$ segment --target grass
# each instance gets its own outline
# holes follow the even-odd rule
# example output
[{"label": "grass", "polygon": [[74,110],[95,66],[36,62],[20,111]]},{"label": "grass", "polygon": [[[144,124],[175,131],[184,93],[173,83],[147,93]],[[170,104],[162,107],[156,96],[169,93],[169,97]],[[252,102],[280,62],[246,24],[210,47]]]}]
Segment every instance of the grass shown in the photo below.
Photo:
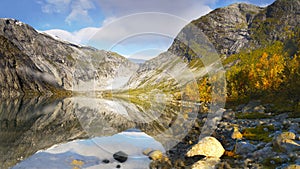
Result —
[{"label": "grass", "polygon": [[67,60],[74,62],[77,61],[70,55],[68,55],[66,56]]},{"label": "grass", "polygon": [[286,162],[287,162],[287,161],[281,158],[277,157],[269,157],[271,158],[266,158],[262,163],[265,169],[273,169],[277,167]]},{"label": "grass", "polygon": [[254,112],[252,113],[240,113],[236,114],[236,118],[239,119],[260,119],[269,118],[272,116],[262,113]]},{"label": "grass", "polygon": [[298,111],[294,112],[290,112],[288,115],[289,118],[300,118],[300,112],[296,112]]},{"label": "grass", "polygon": [[[249,139],[247,140],[261,141],[268,142],[272,141],[273,138],[268,136],[275,131],[275,129],[273,125],[261,125],[252,128],[248,128],[244,129],[242,133],[244,138]],[[265,130],[266,129],[268,130]]]}]

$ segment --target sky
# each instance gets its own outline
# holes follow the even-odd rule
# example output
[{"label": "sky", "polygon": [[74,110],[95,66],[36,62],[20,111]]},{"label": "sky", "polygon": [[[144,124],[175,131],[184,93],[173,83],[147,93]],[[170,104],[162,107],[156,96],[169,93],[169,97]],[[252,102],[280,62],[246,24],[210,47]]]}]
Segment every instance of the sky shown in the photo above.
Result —
[{"label": "sky", "polygon": [[274,2],[274,0],[248,0],[244,1],[234,0],[2,0],[0,8],[0,18],[14,18],[30,25],[39,31],[45,32],[64,40],[79,44],[91,46],[101,49],[114,51],[128,57],[133,57],[139,59],[148,59],[167,49],[171,44],[178,33],[183,27],[191,21],[200,17],[219,7],[223,7],[236,2],[244,2],[254,4],[260,6],[266,6]]}]

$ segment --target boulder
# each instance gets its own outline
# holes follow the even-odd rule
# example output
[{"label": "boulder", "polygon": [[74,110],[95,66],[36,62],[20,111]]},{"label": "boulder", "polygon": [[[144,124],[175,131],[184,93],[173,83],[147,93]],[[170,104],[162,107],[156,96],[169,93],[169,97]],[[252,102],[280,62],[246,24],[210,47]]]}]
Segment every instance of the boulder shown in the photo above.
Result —
[{"label": "boulder", "polygon": [[247,142],[243,141],[242,142],[238,142],[236,145],[235,153],[241,155],[245,155],[251,153],[256,150],[256,146]]},{"label": "boulder", "polygon": [[115,152],[117,153],[113,154],[113,158],[118,161],[122,163],[126,161],[127,161],[128,157],[128,155],[122,151],[118,151],[120,152]]},{"label": "boulder", "polygon": [[169,162],[169,161],[168,157],[163,154],[160,150],[154,150],[150,148],[148,148],[144,150],[143,153],[144,155],[148,156],[151,160],[156,161],[164,161]]},{"label": "boulder", "polygon": [[150,152],[148,155],[150,159],[155,161],[160,160],[163,158],[163,153],[162,152],[158,150],[153,150],[155,151]]},{"label": "boulder", "polygon": [[190,157],[198,155],[202,155],[208,157],[217,157],[217,158],[221,157],[224,153],[225,151],[222,145],[216,138],[212,137],[206,137],[202,139],[187,152],[187,156]]},{"label": "boulder", "polygon": [[192,165],[192,167],[190,168],[195,169],[215,169],[216,165],[220,162],[220,159],[218,158],[205,158],[201,160]]},{"label": "boulder", "polygon": [[259,160],[259,161],[267,158],[274,157],[276,154],[272,148],[273,147],[267,147],[267,146],[263,148],[254,152],[252,155],[255,159]]},{"label": "boulder", "polygon": [[293,165],[290,165],[283,169],[300,169],[300,165],[295,164],[291,164]]},{"label": "boulder", "polygon": [[283,132],[276,137],[273,142],[274,147],[278,147],[280,151],[287,152],[299,151],[300,149],[300,145],[299,143],[295,141],[296,137],[296,135],[294,133],[290,132]]}]

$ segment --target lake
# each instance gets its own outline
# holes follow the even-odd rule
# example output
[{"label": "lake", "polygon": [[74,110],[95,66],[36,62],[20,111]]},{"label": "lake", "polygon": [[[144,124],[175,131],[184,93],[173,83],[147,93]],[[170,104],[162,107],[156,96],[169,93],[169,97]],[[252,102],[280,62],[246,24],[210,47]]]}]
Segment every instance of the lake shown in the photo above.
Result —
[{"label": "lake", "polygon": [[[92,97],[79,97],[74,97],[58,99],[43,97],[36,97],[30,98],[24,97],[12,99],[2,99],[0,103],[0,162],[3,168],[72,168],[80,167],[85,168],[113,168],[118,166],[124,168],[148,168],[150,161],[147,156],[142,153],[145,149],[150,148],[164,152],[175,146],[187,133],[196,117],[197,111],[194,106],[180,104],[173,101],[151,101],[150,103],[140,104],[135,103],[122,99],[104,99]],[[122,151],[128,154],[128,160],[124,163],[120,163],[113,159],[113,154],[118,151]],[[102,162],[109,159],[109,163]]]}]

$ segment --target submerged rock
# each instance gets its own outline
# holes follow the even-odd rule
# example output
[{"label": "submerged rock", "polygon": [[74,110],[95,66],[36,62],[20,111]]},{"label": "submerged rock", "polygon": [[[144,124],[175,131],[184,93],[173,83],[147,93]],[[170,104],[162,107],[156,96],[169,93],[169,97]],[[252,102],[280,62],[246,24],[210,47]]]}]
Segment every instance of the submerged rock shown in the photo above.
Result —
[{"label": "submerged rock", "polygon": [[222,145],[216,138],[212,137],[206,137],[201,140],[194,146],[193,145],[192,149],[187,152],[187,156],[190,157],[198,155],[203,155],[207,157],[217,157],[217,158],[222,156],[223,155],[225,151]]},{"label": "submerged rock", "polygon": [[114,159],[122,163],[126,161],[127,161],[128,157],[128,155],[122,151],[118,151],[120,152],[116,152],[113,156]]}]

